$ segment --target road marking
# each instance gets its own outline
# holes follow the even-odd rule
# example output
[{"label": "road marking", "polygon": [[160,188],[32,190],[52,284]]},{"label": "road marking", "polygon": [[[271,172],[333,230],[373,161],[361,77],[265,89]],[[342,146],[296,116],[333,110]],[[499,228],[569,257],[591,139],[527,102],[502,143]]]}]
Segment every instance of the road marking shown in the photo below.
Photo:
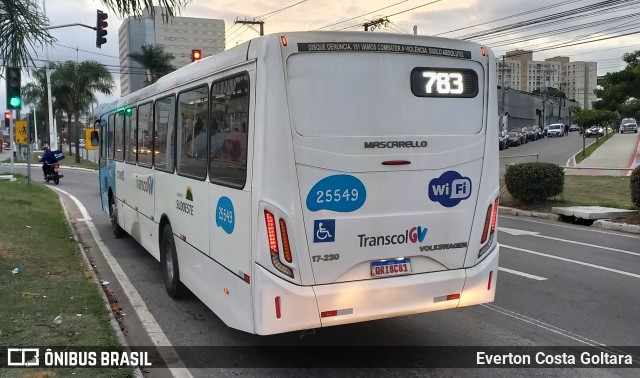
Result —
[{"label": "road marking", "polygon": [[612,251],[631,255],[640,256],[640,253],[633,252],[614,248],[586,243],[565,239],[547,236],[543,235],[539,232],[536,232],[510,228],[498,227],[498,230],[504,232],[511,234],[511,235],[520,236],[524,235],[533,236],[574,244],[591,247]]},{"label": "road marking", "polygon": [[139,318],[144,328],[154,345],[162,348],[157,348],[165,361],[180,361],[175,364],[180,367],[170,367],[169,370],[174,377],[179,378],[193,378],[188,369],[184,367],[177,353],[141,297],[120,265],[102,240],[86,209],[80,201],[73,195],[61,189],[54,187],[50,187],[53,189],[68,196],[78,207],[83,216],[90,231],[96,243],[110,267]]},{"label": "road marking", "polygon": [[545,222],[537,221],[529,219],[525,219],[525,217],[517,217],[503,215],[499,215],[499,217],[514,220],[519,220],[534,223],[542,224],[555,227],[567,228],[582,231],[587,231],[590,233],[598,233],[616,236],[620,237],[624,237],[636,239],[640,239],[640,236],[636,236],[623,233],[622,232],[618,233],[603,231],[598,230],[591,227],[586,228],[584,227],[579,227],[564,225],[557,222]]},{"label": "road marking", "polygon": [[[520,314],[514,311],[509,310],[490,303],[480,305],[488,309],[513,318],[560,335],[607,352],[619,355],[628,355],[628,352],[623,351],[577,334],[549,324],[537,319]],[[633,355],[632,356],[633,363],[638,363],[638,357]]]},{"label": "road marking", "polygon": [[611,268],[588,263],[581,261],[566,258],[548,254],[534,251],[504,244],[500,244],[500,246],[509,249],[546,257],[559,260],[573,263],[594,268],[632,277],[636,278],[640,278],[640,274],[636,274]]},{"label": "road marking", "polygon": [[547,280],[547,278],[542,277],[523,272],[502,267],[499,267],[499,271],[501,271],[521,276],[535,280],[541,281],[543,280]]}]

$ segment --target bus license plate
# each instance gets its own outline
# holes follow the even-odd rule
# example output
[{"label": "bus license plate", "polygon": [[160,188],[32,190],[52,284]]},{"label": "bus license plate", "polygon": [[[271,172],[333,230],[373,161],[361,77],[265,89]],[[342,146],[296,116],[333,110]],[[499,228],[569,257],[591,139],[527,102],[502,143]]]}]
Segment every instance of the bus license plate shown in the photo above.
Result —
[{"label": "bus license plate", "polygon": [[375,261],[371,263],[371,273],[372,277],[376,277],[397,275],[406,274],[411,272],[411,266],[410,259],[404,259],[402,260],[395,260],[379,261]]}]

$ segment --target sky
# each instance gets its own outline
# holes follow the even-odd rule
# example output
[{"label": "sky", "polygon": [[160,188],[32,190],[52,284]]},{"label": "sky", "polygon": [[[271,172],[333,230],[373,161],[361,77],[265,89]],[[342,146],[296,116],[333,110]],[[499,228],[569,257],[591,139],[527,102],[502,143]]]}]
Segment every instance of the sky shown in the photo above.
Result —
[{"label": "sky", "polygon": [[[391,24],[373,32],[413,33],[414,24],[419,35],[439,35],[454,38],[467,34],[578,8],[598,3],[602,0],[373,0],[193,0],[180,12],[180,16],[223,19],[227,33],[227,49],[259,35],[246,26],[234,25],[235,19],[251,19],[264,15],[265,34],[290,31],[323,30],[336,30],[351,27],[363,30],[358,24],[386,16]],[[118,29],[123,21],[98,0],[45,0],[47,15],[52,26],[74,23],[95,25],[96,9],[100,9],[109,14],[107,43],[100,49],[95,47],[95,31],[79,26],[52,30],[51,33],[57,40],[48,53],[44,50],[35,52],[36,66],[42,66],[47,59],[54,61],[77,60],[96,60],[104,64],[113,74],[117,85],[112,96],[99,96],[100,103],[110,101],[119,97]],[[595,33],[618,26],[624,29],[613,29],[608,31],[617,34],[640,31],[640,0],[625,0],[625,7],[615,12],[599,12],[590,18],[583,17],[544,28],[536,27],[529,30],[512,29],[504,36],[491,39],[480,37],[473,40],[493,47],[494,53],[499,56],[512,49],[540,49],[565,40]],[[556,56],[568,56],[575,61],[597,61],[599,75],[624,68],[622,54],[640,49],[640,35],[631,35],[602,41],[534,53],[535,61]],[[513,38],[580,25],[590,27],[530,41],[518,41]],[[449,33],[445,32],[480,24],[524,12],[560,4],[567,4],[521,16]],[[0,85],[0,104],[5,104],[4,81]],[[269,14],[289,5],[294,6],[277,13]],[[23,72],[23,83],[29,78]],[[606,19],[613,20],[606,23],[597,23]]]}]

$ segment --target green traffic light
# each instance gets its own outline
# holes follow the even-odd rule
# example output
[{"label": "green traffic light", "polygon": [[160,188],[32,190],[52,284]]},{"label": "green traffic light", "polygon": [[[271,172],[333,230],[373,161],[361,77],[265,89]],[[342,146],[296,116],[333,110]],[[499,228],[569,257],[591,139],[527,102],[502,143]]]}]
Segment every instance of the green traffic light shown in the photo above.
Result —
[{"label": "green traffic light", "polygon": [[12,97],[9,102],[12,107],[17,107],[21,105],[21,99],[18,97]]}]

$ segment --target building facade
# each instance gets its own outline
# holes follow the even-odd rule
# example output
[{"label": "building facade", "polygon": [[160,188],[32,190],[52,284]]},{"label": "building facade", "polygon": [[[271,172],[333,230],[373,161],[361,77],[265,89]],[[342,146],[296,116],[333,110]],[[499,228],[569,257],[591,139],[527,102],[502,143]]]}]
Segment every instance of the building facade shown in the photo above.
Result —
[{"label": "building facade", "polygon": [[594,91],[597,87],[597,62],[571,62],[568,57],[555,57],[540,61],[533,60],[533,52],[523,50],[513,50],[505,54],[505,59],[497,61],[498,82],[502,84],[504,75],[504,88],[530,92],[538,91],[543,93],[546,87],[552,87],[558,89],[566,94],[567,98],[575,100],[582,109],[590,109],[593,102],[598,101]]},{"label": "building facade", "polygon": [[152,16],[147,11],[144,16],[138,19],[131,17],[124,21],[119,29],[119,45],[121,96],[123,96],[140,89],[145,85],[146,74],[144,68],[129,58],[129,54],[140,51],[140,46],[144,44],[151,45],[157,45],[163,48],[166,53],[172,54],[175,58],[172,63],[177,69],[191,63],[191,53],[193,49],[201,50],[204,57],[216,54],[225,50],[225,25],[224,20],[187,17],[178,17],[168,18],[162,7],[154,7],[154,16]]}]

